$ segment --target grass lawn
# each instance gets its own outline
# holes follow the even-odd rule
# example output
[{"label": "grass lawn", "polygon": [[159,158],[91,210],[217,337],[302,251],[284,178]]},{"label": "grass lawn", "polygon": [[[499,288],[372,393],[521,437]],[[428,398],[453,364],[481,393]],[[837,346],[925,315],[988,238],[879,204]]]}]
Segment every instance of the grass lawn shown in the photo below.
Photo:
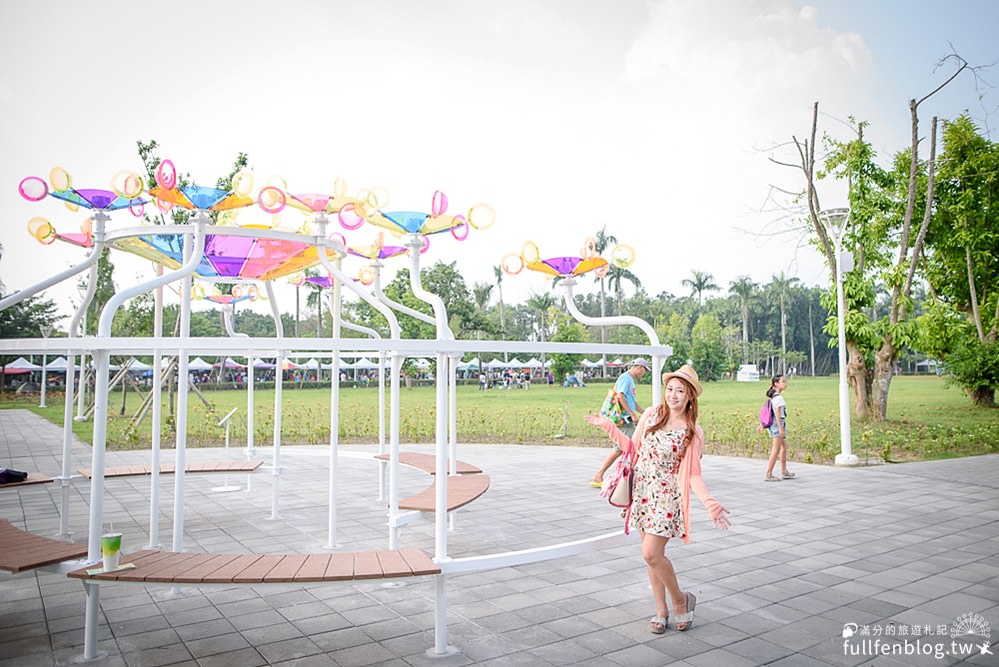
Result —
[{"label": "grass lawn", "polygon": [[[853,453],[864,460],[910,461],[999,452],[999,411],[973,407],[959,389],[934,376],[898,376],[892,381],[887,422],[852,422]],[[476,385],[458,386],[458,431],[461,442],[607,446],[603,433],[582,421],[583,414],[596,413],[609,385],[592,383],[583,389],[533,384],[529,390],[516,389],[480,391]],[[700,421],[707,435],[707,453],[766,458],[771,439],[755,432],[757,413],[769,384],[726,382],[707,383],[700,402]],[[788,402],[790,455],[797,461],[831,464],[840,450],[837,377],[793,377],[784,395]],[[231,447],[246,445],[246,391],[223,390],[204,393],[215,409],[211,412],[193,393],[189,399],[188,447],[221,446],[226,432],[216,422],[234,407],[240,408],[231,420]],[[329,389],[301,389],[286,385],[283,393],[282,444],[327,444],[329,439],[330,408]],[[339,428],[341,444],[377,442],[378,390],[374,388],[342,388]],[[434,441],[435,390],[431,386],[401,390],[401,443],[429,443]],[[112,393],[108,437],[110,449],[148,449],[150,441],[150,416],[132,433],[126,428],[141,399],[135,392],[129,394],[124,418],[118,415],[122,395]],[[273,390],[255,391],[255,445],[273,444]],[[45,410],[37,408],[37,397],[0,396],[0,408],[25,407],[61,425],[63,412],[62,394],[49,391]],[[173,446],[172,423],[164,406],[163,447]],[[92,423],[74,423],[74,431],[84,442],[92,440]],[[651,398],[651,384],[639,385],[639,404],[647,408]]]}]

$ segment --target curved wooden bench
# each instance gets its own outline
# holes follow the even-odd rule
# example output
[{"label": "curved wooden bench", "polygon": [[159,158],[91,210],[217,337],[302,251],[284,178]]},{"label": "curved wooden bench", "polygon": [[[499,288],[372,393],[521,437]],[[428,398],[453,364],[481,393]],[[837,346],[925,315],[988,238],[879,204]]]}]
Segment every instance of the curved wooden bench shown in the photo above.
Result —
[{"label": "curved wooden bench", "polygon": [[[224,472],[228,473],[251,472],[255,470],[263,464],[263,460],[211,460],[213,461],[189,462],[184,466],[185,473],[210,472]],[[152,475],[152,466],[145,464],[106,467],[104,473],[105,478],[127,476]],[[160,469],[160,474],[171,474],[175,473],[175,467],[171,464],[161,464]],[[77,472],[88,479],[92,479],[92,470],[88,468],[78,469]]]},{"label": "curved wooden bench", "polygon": [[[472,502],[488,490],[490,483],[490,478],[484,474],[468,474],[464,475],[448,475],[447,480],[447,511],[450,512]],[[399,501],[399,510],[415,510],[425,512],[434,512],[436,507],[436,487],[437,481],[435,477],[434,482],[425,490],[413,496]]]},{"label": "curved wooden bench", "polygon": [[114,572],[89,574],[85,568],[69,572],[67,576],[78,579],[117,582],[176,584],[273,584],[331,582],[419,576],[440,574],[441,570],[424,552],[415,548],[404,548],[399,550],[273,555],[249,554],[220,554],[191,552],[139,551],[122,557],[124,562],[133,563],[135,567]]},{"label": "curved wooden bench", "polygon": [[11,488],[28,485],[48,483],[53,481],[53,478],[34,472],[29,471],[28,476],[25,480],[18,482],[11,482],[0,484],[0,489]]},{"label": "curved wooden bench", "polygon": [[67,561],[86,557],[89,548],[84,544],[77,544],[62,540],[32,534],[14,526],[7,519],[0,519],[0,570],[16,573]]},{"label": "curved wooden bench", "polygon": [[[436,475],[436,455],[418,452],[400,452],[398,459],[400,464],[417,468],[429,474]],[[462,475],[483,473],[482,469],[468,463],[461,461],[457,461],[456,466],[457,474]],[[390,460],[390,454],[381,454],[373,456],[377,460]]]}]

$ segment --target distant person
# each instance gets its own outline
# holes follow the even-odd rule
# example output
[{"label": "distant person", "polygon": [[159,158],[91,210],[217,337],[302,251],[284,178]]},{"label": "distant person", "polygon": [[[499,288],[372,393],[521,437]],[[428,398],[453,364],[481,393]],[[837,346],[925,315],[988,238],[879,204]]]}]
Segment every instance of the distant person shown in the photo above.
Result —
[{"label": "distant person", "polygon": [[[634,435],[635,427],[639,420],[643,409],[637,404],[637,389],[636,382],[641,380],[650,369],[645,359],[638,358],[633,361],[629,370],[621,375],[615,383],[614,389],[621,397],[621,406],[625,412],[624,416],[625,422],[617,426],[620,431],[630,438]],[[615,442],[612,452],[605,459],[600,468],[590,482],[591,486],[601,487],[604,474],[621,454],[621,450]]]},{"label": "distant person", "polygon": [[[778,481],[795,478],[795,474],[787,469],[787,445],[786,434],[787,430],[786,417],[787,413],[786,402],[782,394],[787,388],[788,380],[782,373],[772,377],[771,385],[766,393],[771,403],[774,418],[767,430],[772,439],[772,445],[765,476],[765,481]],[[774,476],[773,471],[779,455],[781,466],[781,477]],[[762,433],[765,427],[759,426],[757,430]]]},{"label": "distant person", "polygon": [[675,537],[689,543],[691,491],[697,494],[717,528],[729,528],[728,510],[711,495],[701,475],[701,461],[704,439],[703,429],[697,424],[698,398],[702,391],[696,371],[687,364],[677,370],[663,375],[665,386],[661,403],[645,412],[637,425],[634,437],[629,438],[604,415],[584,417],[586,421],[601,428],[632,457],[634,482],[631,507],[624,512],[629,524],[640,532],[642,551],[656,605],[656,613],[647,624],[651,633],[664,634],[669,622],[668,598],[674,612],[674,628],[679,631],[688,631],[693,624],[696,598],[692,593],[681,590],[672,563],[665,553],[668,542]]},{"label": "distant person", "polygon": [[485,372],[479,374],[479,391],[483,391],[487,390],[487,376]]}]

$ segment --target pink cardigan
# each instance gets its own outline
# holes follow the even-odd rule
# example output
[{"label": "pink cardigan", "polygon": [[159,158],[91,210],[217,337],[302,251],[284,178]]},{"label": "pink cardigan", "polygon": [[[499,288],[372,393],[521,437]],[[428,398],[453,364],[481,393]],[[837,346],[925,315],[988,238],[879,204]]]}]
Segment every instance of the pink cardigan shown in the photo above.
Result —
[{"label": "pink cardigan", "polygon": [[[704,434],[701,426],[695,426],[695,432],[680,462],[679,479],[684,527],[684,543],[690,543],[690,491],[693,490],[707,510],[713,520],[725,511],[723,506],[709,491],[702,477],[700,460],[703,455]],[[636,460],[649,419],[658,410],[646,410],[638,422],[632,439],[620,431],[612,421],[602,416],[592,423],[607,432],[611,439],[621,448],[624,455],[630,455],[633,464]]]}]

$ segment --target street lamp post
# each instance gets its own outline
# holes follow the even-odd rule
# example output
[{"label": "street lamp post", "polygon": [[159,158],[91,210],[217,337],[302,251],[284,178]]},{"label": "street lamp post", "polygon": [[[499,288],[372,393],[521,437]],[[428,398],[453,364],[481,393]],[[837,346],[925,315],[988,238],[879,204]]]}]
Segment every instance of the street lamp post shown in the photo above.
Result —
[{"label": "street lamp post", "polygon": [[841,453],[835,457],[835,465],[851,466],[860,464],[858,457],[852,453],[851,441],[848,385],[847,376],[847,360],[845,326],[846,305],[844,287],[845,273],[853,268],[852,252],[842,250],[843,238],[849,225],[850,210],[846,208],[837,208],[820,212],[819,216],[832,237],[834,242],[837,301],[839,378],[839,402],[841,441]]},{"label": "street lamp post", "polygon": [[[42,374],[41,383],[39,408],[46,408],[46,401],[47,373],[47,353],[43,352]],[[43,338],[47,339],[53,331],[53,327],[48,325],[44,325],[39,328]]]}]

